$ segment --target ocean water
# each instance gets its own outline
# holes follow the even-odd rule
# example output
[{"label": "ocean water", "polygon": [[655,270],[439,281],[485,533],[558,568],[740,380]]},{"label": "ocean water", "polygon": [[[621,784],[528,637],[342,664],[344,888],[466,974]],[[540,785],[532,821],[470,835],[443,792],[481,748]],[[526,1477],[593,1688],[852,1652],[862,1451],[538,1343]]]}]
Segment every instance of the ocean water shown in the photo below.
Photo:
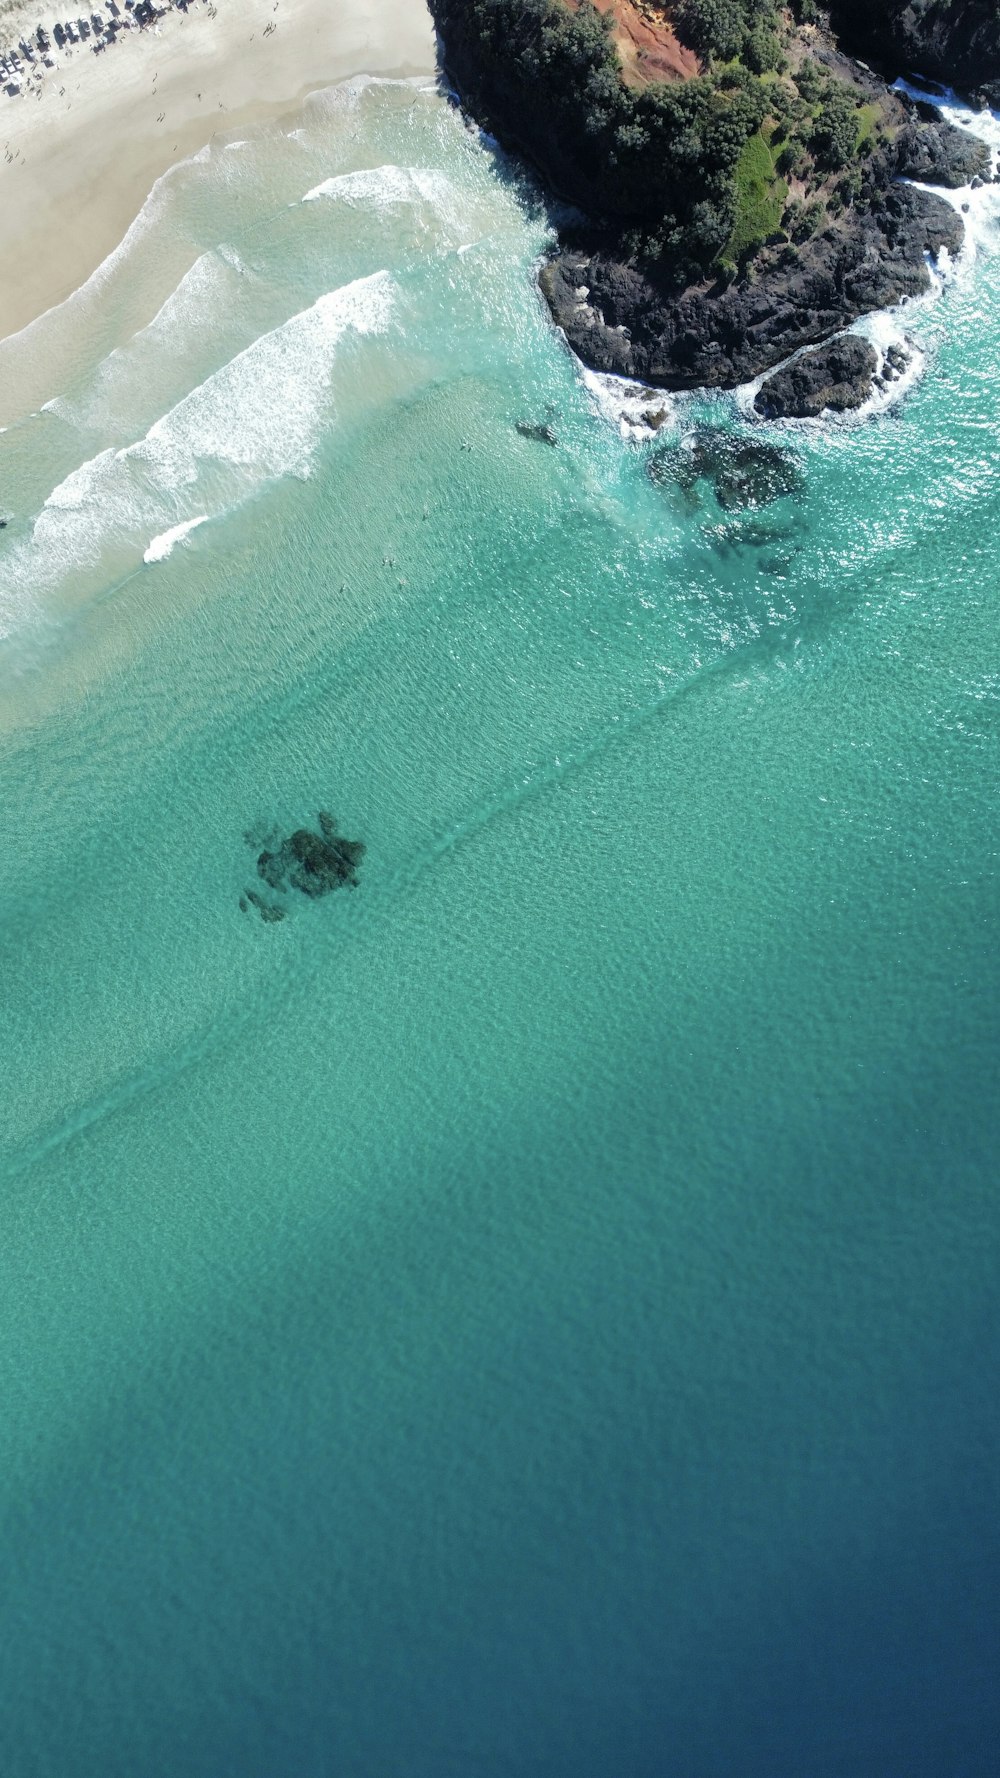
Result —
[{"label": "ocean water", "polygon": [[[998,653],[1000,205],[972,196],[971,250],[935,297],[889,322],[920,346],[906,398],[856,421],[768,433],[796,457],[799,485],[769,505],[735,510],[649,473],[696,426],[754,438],[732,399],[672,401],[661,433],[618,421],[644,407],[584,378],[545,318],[531,275],[549,227],[530,192],[431,86],[358,81],[312,99],[297,119],[195,157],[162,179],[123,246],[78,295],[0,348],[0,816],[2,1335],[0,1771],[12,1778],[986,1778],[1000,1745],[998,1479]],[[315,901],[289,891],[280,924],[240,910],[259,848],[324,810],[366,847],[358,886]]]}]

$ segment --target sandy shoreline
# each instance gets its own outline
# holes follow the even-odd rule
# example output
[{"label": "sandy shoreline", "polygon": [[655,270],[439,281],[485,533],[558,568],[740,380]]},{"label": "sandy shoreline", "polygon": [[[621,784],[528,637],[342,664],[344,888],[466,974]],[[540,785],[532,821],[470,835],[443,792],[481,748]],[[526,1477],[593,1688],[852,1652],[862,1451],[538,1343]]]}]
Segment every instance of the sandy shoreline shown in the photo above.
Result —
[{"label": "sandy shoreline", "polygon": [[[360,73],[410,76],[434,69],[434,30],[423,0],[214,0],[212,16],[204,0],[193,0],[189,14],[170,12],[154,32],[135,32],[98,57],[85,46],[57,53],[58,68],[46,72],[41,96],[0,97],[0,200],[5,239],[0,271],[0,340],[21,328],[72,293],[119,242],[157,179],[172,163],[197,151],[219,133],[228,133],[285,112],[313,90]],[[25,23],[32,26],[75,14],[26,11]],[[6,14],[0,16],[0,36],[16,39]]]}]

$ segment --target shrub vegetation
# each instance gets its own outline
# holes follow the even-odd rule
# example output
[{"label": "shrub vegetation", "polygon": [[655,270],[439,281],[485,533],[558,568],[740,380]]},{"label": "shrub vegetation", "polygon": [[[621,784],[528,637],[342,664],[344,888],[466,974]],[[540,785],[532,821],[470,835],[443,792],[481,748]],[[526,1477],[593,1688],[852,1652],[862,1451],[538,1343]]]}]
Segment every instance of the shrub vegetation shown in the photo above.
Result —
[{"label": "shrub vegetation", "polygon": [[[792,180],[799,182],[794,201],[802,214],[811,199],[810,220],[846,200],[832,182],[871,145],[872,120],[860,114],[853,92],[806,58],[793,75],[788,72],[789,16],[764,0],[679,0],[673,17],[679,34],[700,56],[703,72],[695,79],[641,87],[624,83],[609,19],[586,0],[574,11],[558,0],[430,0],[452,68],[475,111],[537,162],[558,191],[615,228],[628,250],[677,282],[734,272],[780,230]],[[802,17],[810,0],[799,0]]]}]

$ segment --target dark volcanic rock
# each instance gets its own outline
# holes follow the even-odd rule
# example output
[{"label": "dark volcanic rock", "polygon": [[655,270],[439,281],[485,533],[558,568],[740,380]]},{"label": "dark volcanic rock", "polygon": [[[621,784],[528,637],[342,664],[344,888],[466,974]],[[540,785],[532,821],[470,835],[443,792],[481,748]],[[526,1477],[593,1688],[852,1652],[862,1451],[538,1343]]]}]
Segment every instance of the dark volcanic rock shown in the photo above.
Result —
[{"label": "dark volcanic rock", "polygon": [[799,348],[827,338],[861,316],[927,290],[930,282],[924,255],[958,251],[965,234],[961,217],[947,200],[903,184],[878,194],[878,207],[873,214],[852,213],[849,225],[832,227],[797,251],[787,249],[753,279],[729,286],[693,287],[678,293],[659,288],[647,272],[601,251],[563,250],[542,269],[541,287],[555,319],[580,357],[594,369],[637,378],[666,388],[730,387],[752,379]]},{"label": "dark volcanic rock", "polygon": [[953,189],[969,184],[991,171],[991,157],[985,142],[943,120],[929,124],[911,123],[899,138],[899,172],[904,177]]},{"label": "dark volcanic rock", "polygon": [[862,51],[892,74],[908,71],[925,75],[967,91],[982,88],[984,83],[1000,85],[1000,14],[994,0],[950,0],[949,4],[928,4],[921,0],[835,0],[830,10],[835,27],[843,33],[845,45]]},{"label": "dark volcanic rock", "polygon": [[772,443],[747,439],[718,429],[705,427],[686,436],[677,447],[658,450],[649,462],[649,476],[656,485],[678,488],[692,504],[697,499],[698,484],[709,483],[721,508],[727,512],[760,508],[783,496],[797,492],[802,484],[801,471],[794,454]]},{"label": "dark volcanic rock", "polygon": [[[806,172],[810,203],[796,196],[778,226],[738,270],[715,271],[728,230],[726,205],[734,200],[729,133],[704,108],[708,88],[692,83],[683,128],[676,94],[622,92],[619,69],[591,18],[582,33],[542,0],[429,0],[442,37],[449,73],[473,114],[507,149],[527,159],[560,204],[559,247],[541,273],[541,290],[573,350],[592,368],[671,389],[730,388],[765,373],[802,349],[835,337],[859,317],[928,290],[926,256],[958,249],[965,235],[961,215],[942,198],[897,181],[903,176],[956,189],[989,171],[987,150],[930,107],[889,93],[879,73],[843,53],[860,50],[893,76],[911,67],[954,80],[959,63],[976,68],[975,86],[1000,80],[1000,6],[996,0],[832,0],[833,20],[848,36],[838,45],[823,20],[809,27],[808,58],[856,99],[874,102],[873,123],[844,153],[844,178],[833,184],[820,158]],[[550,444],[544,429],[522,422],[521,434]],[[707,86],[730,93],[708,69]],[[743,129],[732,100],[732,129]],[[566,216],[567,199],[581,214]]]},{"label": "dark volcanic rock", "polygon": [[805,353],[764,381],[755,401],[755,410],[765,418],[815,417],[827,410],[841,412],[860,406],[871,393],[879,361],[877,352],[870,342],[854,335],[843,335]]}]

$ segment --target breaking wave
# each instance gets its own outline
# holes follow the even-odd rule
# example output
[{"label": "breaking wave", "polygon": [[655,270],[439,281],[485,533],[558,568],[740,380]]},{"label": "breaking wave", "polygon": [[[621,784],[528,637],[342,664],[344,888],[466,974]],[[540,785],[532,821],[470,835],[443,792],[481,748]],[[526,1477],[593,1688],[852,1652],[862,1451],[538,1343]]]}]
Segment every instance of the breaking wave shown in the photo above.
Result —
[{"label": "breaking wave", "polygon": [[208,515],[201,515],[195,518],[185,521],[152,539],[144,554],[143,561],[148,564],[159,562],[170,556],[175,545],[201,525],[207,522]]},{"label": "breaking wave", "polygon": [[9,618],[67,578],[99,564],[121,575],[136,565],[154,526],[156,538],[178,532],[195,518],[216,516],[248,497],[266,481],[286,475],[307,476],[328,412],[330,390],[340,345],[346,336],[378,335],[388,327],[393,305],[393,284],[388,272],[380,271],[332,291],[276,329],[258,338],[154,423],[143,438],[120,449],[108,448],[78,467],[51,491],[28,536],[8,558]]}]

